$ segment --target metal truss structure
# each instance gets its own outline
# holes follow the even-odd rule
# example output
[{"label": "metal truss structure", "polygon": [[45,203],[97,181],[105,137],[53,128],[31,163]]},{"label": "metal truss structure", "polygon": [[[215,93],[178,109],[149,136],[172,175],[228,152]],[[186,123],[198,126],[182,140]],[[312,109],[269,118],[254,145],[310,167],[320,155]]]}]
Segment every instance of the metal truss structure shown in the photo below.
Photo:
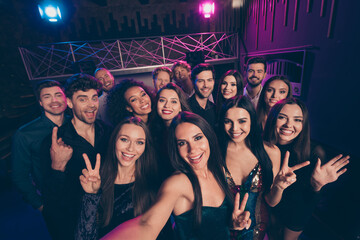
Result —
[{"label": "metal truss structure", "polygon": [[202,51],[206,62],[238,61],[238,33],[201,33],[197,34],[193,34],[174,36],[162,36],[141,38],[79,42],[74,42],[58,43],[38,46],[18,47],[28,76],[30,80],[37,80],[49,78],[58,78],[71,76],[74,72],[73,67],[75,63],[93,63],[97,68],[102,67],[108,69],[113,72],[127,72],[142,69],[142,71],[150,71],[158,66],[166,65],[170,65],[179,60],[186,60],[186,53],[191,52]]}]

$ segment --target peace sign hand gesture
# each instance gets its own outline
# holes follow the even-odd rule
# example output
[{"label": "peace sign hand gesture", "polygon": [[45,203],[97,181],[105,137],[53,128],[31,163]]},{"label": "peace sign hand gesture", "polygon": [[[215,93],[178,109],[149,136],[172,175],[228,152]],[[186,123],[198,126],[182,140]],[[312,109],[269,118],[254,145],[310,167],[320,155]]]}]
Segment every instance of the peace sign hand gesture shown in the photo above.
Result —
[{"label": "peace sign hand gesture", "polygon": [[286,189],[288,187],[296,181],[296,174],[293,172],[304,167],[310,164],[310,162],[308,161],[298,164],[292,167],[289,167],[288,165],[290,153],[287,151],[285,155],[283,163],[281,168],[279,172],[275,178],[274,181],[273,185],[277,187],[282,190]]},{"label": "peace sign hand gesture", "polygon": [[318,160],[315,167],[311,177],[311,183],[314,189],[314,191],[320,191],[323,186],[329,183],[336,181],[340,175],[341,175],[347,171],[347,169],[342,167],[348,165],[350,156],[343,157],[343,155],[341,154],[335,157],[325,164],[321,166],[321,162],[320,157]]},{"label": "peace sign hand gesture", "polygon": [[95,167],[93,170],[90,161],[87,155],[84,152],[83,156],[86,166],[87,169],[83,169],[82,172],[83,175],[80,176],[80,182],[83,189],[86,193],[95,194],[97,193],[100,188],[101,182],[100,173],[99,175],[100,163],[101,156],[98,153],[96,156],[96,162]]},{"label": "peace sign hand gesture", "polygon": [[249,229],[249,228],[251,225],[250,212],[248,211],[244,211],[249,195],[248,193],[245,194],[243,198],[240,205],[240,194],[238,192],[235,197],[234,208],[232,215],[233,227],[234,230],[243,230],[244,228]]}]

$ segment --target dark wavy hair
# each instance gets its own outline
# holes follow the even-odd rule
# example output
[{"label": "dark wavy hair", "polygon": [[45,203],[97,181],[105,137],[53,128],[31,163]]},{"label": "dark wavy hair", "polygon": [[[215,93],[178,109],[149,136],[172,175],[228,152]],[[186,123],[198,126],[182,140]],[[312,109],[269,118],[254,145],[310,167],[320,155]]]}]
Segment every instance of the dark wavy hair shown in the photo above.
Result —
[{"label": "dark wavy hair", "polygon": [[[124,118],[134,116],[133,113],[128,111],[127,108],[129,105],[125,98],[125,94],[128,89],[135,86],[143,88],[144,90],[149,96],[151,100],[152,108],[153,110],[154,103],[153,99],[153,95],[149,88],[142,82],[136,81],[132,79],[123,79],[119,84],[115,85],[113,89],[111,89],[107,98],[107,111],[114,126],[124,119]],[[150,116],[148,121],[150,121]]]},{"label": "dark wavy hair", "polygon": [[168,138],[168,150],[170,157],[171,163],[174,169],[186,175],[189,179],[192,185],[194,193],[194,225],[197,230],[201,223],[202,203],[203,205],[200,183],[193,169],[179,154],[177,140],[175,135],[175,131],[178,125],[185,122],[193,124],[200,128],[209,143],[210,151],[210,155],[207,164],[208,168],[211,172],[228,199],[233,201],[233,195],[227,185],[224,173],[224,163],[222,159],[216,135],[208,122],[198,115],[190,112],[183,111],[174,118],[170,126]]},{"label": "dark wavy hair", "polygon": [[159,163],[159,169],[163,176],[162,178],[164,179],[170,176],[173,171],[169,158],[167,151],[167,149],[163,149],[167,146],[167,138],[168,128],[163,119],[159,115],[157,111],[157,107],[161,92],[164,90],[171,90],[175,91],[178,96],[182,111],[186,111],[191,112],[191,110],[188,104],[186,95],[180,87],[174,83],[170,82],[158,91],[155,99],[154,116],[154,120],[150,123],[152,127],[150,127],[154,142],[156,150]]},{"label": "dark wavy hair", "polygon": [[270,111],[265,126],[263,134],[263,139],[273,145],[278,144],[279,140],[278,134],[276,130],[276,125],[279,114],[284,106],[288,104],[291,105],[297,105],[301,108],[303,115],[303,126],[302,130],[299,134],[293,141],[293,148],[299,162],[298,163],[304,162],[308,160],[310,156],[310,126],[307,107],[306,107],[305,103],[298,99],[294,97],[282,100],[275,104]]},{"label": "dark wavy hair", "polygon": [[[157,94],[155,100],[155,108],[153,109],[157,109],[157,104],[160,97],[161,92],[164,90],[171,90],[175,91],[179,98],[180,103],[182,111],[187,111],[191,112],[191,109],[188,103],[188,98],[184,92],[179,86],[174,83],[170,82],[157,92]],[[155,116],[157,117],[155,118],[160,118],[160,117],[157,112],[158,111],[154,111],[156,112]]]},{"label": "dark wavy hair", "polygon": [[[215,78],[215,72],[214,68],[211,64],[205,63],[200,63],[193,68],[191,72],[191,79],[194,85],[195,85],[195,80],[196,82],[197,75],[204,71],[211,71],[213,75],[213,78]],[[215,79],[214,80],[215,82]]]},{"label": "dark wavy hair", "polygon": [[244,109],[249,113],[250,117],[250,121],[251,127],[250,131],[248,135],[244,140],[247,147],[248,147],[258,160],[261,167],[265,192],[269,192],[273,179],[272,164],[271,160],[268,155],[264,148],[264,144],[261,135],[261,129],[258,123],[256,114],[255,109],[253,105],[249,99],[245,96],[235,96],[235,97],[228,99],[223,105],[220,112],[220,121],[223,125],[219,127],[219,133],[218,133],[221,150],[223,158],[226,159],[227,150],[228,144],[231,140],[225,130],[224,123],[225,117],[228,110],[232,108],[240,108]]},{"label": "dark wavy hair", "polygon": [[99,213],[101,226],[107,226],[111,220],[113,214],[114,202],[114,185],[116,177],[118,173],[118,160],[116,156],[116,144],[119,132],[125,124],[133,124],[140,127],[144,130],[146,138],[145,143],[145,148],[144,152],[135,163],[135,180],[132,192],[132,200],[134,208],[134,216],[137,216],[145,212],[155,200],[159,185],[157,164],[154,154],[154,150],[152,146],[152,142],[151,135],[147,126],[139,117],[131,117],[123,120],[116,126],[112,134],[108,145],[107,154],[103,162],[101,169],[101,175],[102,183],[101,181],[102,194]]},{"label": "dark wavy hair", "polygon": [[65,93],[67,98],[72,99],[73,94],[78,91],[80,91],[80,90],[85,92],[91,89],[92,89],[96,90],[99,95],[99,92],[102,87],[101,83],[98,82],[95,77],[91,76],[92,75],[81,73],[79,73],[72,76],[68,79],[67,80],[65,86]]},{"label": "dark wavy hair", "polygon": [[235,96],[238,96],[243,95],[244,84],[243,79],[243,78],[240,73],[236,70],[228,70],[228,71],[224,73],[220,79],[218,86],[218,90],[216,104],[216,112],[219,113],[224,101],[226,100],[223,96],[221,92],[221,86],[224,81],[225,77],[229,76],[233,76],[235,78],[236,82],[237,92]]},{"label": "dark wavy hair", "polygon": [[273,76],[266,81],[260,94],[258,103],[257,108],[256,110],[259,123],[262,125],[268,114],[270,110],[267,105],[265,101],[265,97],[268,86],[269,88],[270,83],[276,80],[280,80],[284,82],[288,87],[288,93],[286,98],[290,98],[293,97],[292,89],[290,81],[284,76]]}]

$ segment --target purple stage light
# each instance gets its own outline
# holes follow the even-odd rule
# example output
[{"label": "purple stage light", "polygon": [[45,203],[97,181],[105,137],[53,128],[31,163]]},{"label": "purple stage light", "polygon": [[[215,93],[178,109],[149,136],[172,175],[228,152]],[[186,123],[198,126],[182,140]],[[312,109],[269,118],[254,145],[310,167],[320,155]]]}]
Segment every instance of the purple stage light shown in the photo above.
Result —
[{"label": "purple stage light", "polygon": [[204,2],[199,4],[199,13],[204,15],[205,18],[209,18],[214,14],[215,10],[215,6],[214,2]]}]

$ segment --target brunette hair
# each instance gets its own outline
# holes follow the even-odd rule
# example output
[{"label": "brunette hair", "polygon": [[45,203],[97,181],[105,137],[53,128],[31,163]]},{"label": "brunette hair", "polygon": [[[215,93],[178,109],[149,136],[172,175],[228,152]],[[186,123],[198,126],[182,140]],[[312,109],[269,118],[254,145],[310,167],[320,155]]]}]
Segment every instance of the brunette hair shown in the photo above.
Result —
[{"label": "brunette hair", "polygon": [[219,127],[219,140],[221,145],[222,155],[225,160],[226,157],[227,149],[230,138],[226,132],[224,126],[224,122],[227,111],[232,108],[240,108],[244,109],[249,113],[250,117],[250,121],[251,127],[250,131],[248,135],[244,140],[246,145],[256,157],[261,167],[261,173],[262,173],[265,192],[269,191],[273,180],[272,164],[271,160],[266,152],[264,148],[264,144],[261,135],[261,129],[258,123],[256,114],[255,109],[253,105],[249,99],[245,96],[236,96],[229,99],[224,103],[222,108],[220,112],[220,121],[223,125]]},{"label": "brunette hair", "polygon": [[134,208],[134,216],[137,216],[145,212],[151,205],[154,202],[159,184],[159,180],[157,178],[157,163],[154,156],[154,149],[153,151],[151,136],[148,128],[144,122],[138,117],[131,117],[123,120],[116,126],[111,136],[108,146],[107,154],[103,162],[101,170],[101,180],[102,195],[100,203],[100,209],[99,213],[101,226],[107,226],[111,220],[113,214],[114,202],[114,185],[116,177],[118,173],[118,160],[116,156],[116,144],[119,132],[125,124],[133,124],[140,127],[144,130],[146,136],[144,153],[136,160],[134,176],[135,180],[132,192],[132,200]]},{"label": "brunette hair", "polygon": [[[155,101],[156,109],[157,107],[157,103],[160,97],[160,93],[164,90],[171,90],[175,91],[179,98],[180,103],[182,111],[187,111],[191,112],[191,109],[188,103],[186,94],[184,92],[179,86],[174,83],[171,82],[169,83],[159,90],[156,96]],[[156,116],[158,116],[157,111],[156,112]]]},{"label": "brunette hair", "polygon": [[225,100],[221,92],[221,86],[227,76],[232,76],[235,78],[236,82],[237,91],[235,96],[238,96],[243,95],[243,91],[244,87],[243,78],[240,73],[236,70],[228,70],[228,71],[224,73],[220,79],[218,86],[218,90],[216,104],[217,113],[219,113],[222,105]]},{"label": "brunette hair", "polygon": [[303,125],[302,130],[299,134],[293,141],[293,149],[297,157],[298,163],[304,162],[308,160],[310,156],[310,126],[307,107],[306,107],[305,103],[298,99],[292,97],[287,99],[282,100],[275,104],[270,111],[265,126],[263,134],[263,139],[273,145],[279,143],[279,138],[278,134],[276,130],[276,124],[280,113],[283,107],[288,104],[291,105],[297,105],[301,108],[303,115]]},{"label": "brunette hair", "polygon": [[200,183],[192,167],[180,156],[177,141],[175,134],[176,129],[180,124],[185,122],[193,124],[200,128],[200,129],[209,142],[210,154],[207,164],[209,171],[213,174],[215,179],[229,200],[233,202],[233,195],[227,185],[224,173],[224,163],[222,159],[220,150],[218,147],[218,143],[216,135],[208,122],[198,115],[190,112],[183,111],[174,118],[170,126],[168,138],[168,151],[170,155],[171,163],[174,169],[186,175],[189,179],[192,185],[194,193],[194,225],[197,230],[201,223],[202,203],[203,205]]},{"label": "brunette hair", "polygon": [[269,88],[270,83],[276,80],[280,80],[284,82],[288,87],[288,93],[286,97],[286,98],[290,98],[293,97],[291,84],[289,80],[286,77],[282,76],[273,76],[266,81],[260,94],[258,103],[256,111],[257,113],[258,120],[262,127],[262,124],[264,121],[270,110],[267,105],[265,101],[265,97],[268,86]]}]

